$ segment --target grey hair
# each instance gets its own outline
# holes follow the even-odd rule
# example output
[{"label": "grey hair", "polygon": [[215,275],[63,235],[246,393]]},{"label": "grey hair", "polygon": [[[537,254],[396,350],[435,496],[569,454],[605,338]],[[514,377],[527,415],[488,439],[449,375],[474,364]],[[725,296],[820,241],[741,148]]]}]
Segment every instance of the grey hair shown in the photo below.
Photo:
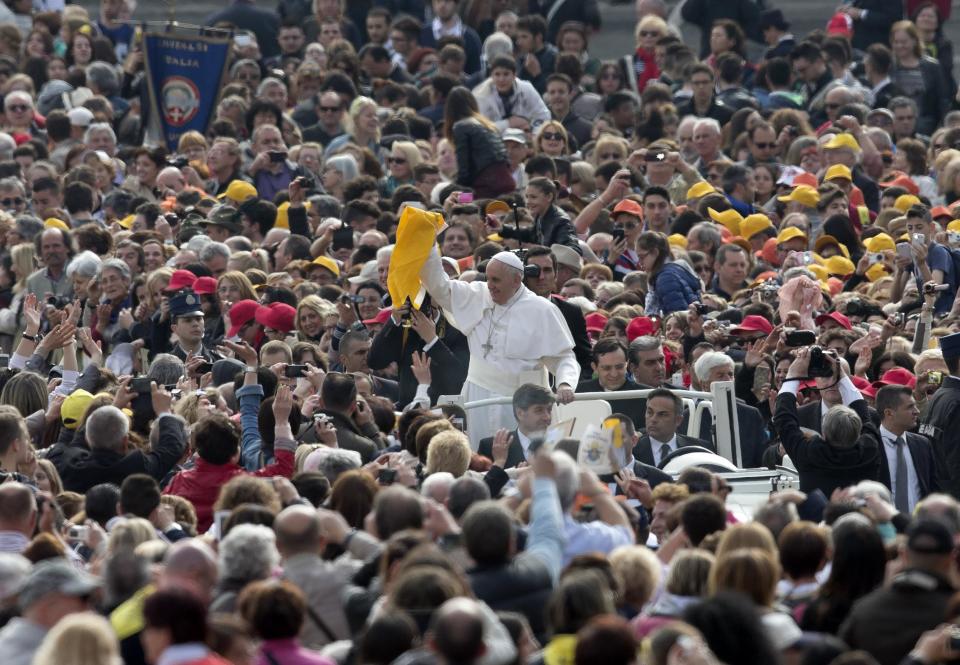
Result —
[{"label": "grey hair", "polygon": [[560,451],[554,451],[551,456],[556,468],[555,482],[562,511],[568,513],[572,507],[580,486],[579,471],[577,464],[568,454]]},{"label": "grey hair", "polygon": [[116,258],[109,258],[101,264],[101,273],[107,269],[113,269],[120,273],[123,279],[128,282],[130,281],[132,276],[129,265],[123,260]]},{"label": "grey hair", "polygon": [[31,240],[44,229],[44,222],[35,216],[28,214],[24,214],[16,217],[15,228],[18,233],[27,240]]},{"label": "grey hair", "polygon": [[129,433],[129,418],[118,408],[111,405],[104,405],[93,411],[86,420],[85,427],[85,434],[87,443],[92,450],[102,449],[120,452],[123,445],[123,441]]},{"label": "grey hair", "polygon": [[694,368],[694,372],[697,378],[700,382],[704,382],[708,380],[710,374],[715,368],[725,366],[735,366],[734,362],[729,356],[720,352],[712,351],[703,354],[696,362]]},{"label": "grey hair", "polygon": [[696,132],[698,128],[708,126],[712,128],[716,134],[721,134],[722,132],[719,122],[713,118],[701,118],[697,120],[694,126],[694,132]]},{"label": "grey hair", "polygon": [[696,239],[699,244],[708,244],[715,249],[719,247],[722,243],[722,237],[720,233],[717,229],[718,225],[710,222],[699,222],[690,229],[688,236]]},{"label": "grey hair", "polygon": [[889,101],[887,106],[893,113],[898,108],[909,107],[916,113],[918,109],[917,103],[912,98],[905,96],[896,96]]},{"label": "grey hair", "polygon": [[646,335],[635,338],[630,344],[628,349],[631,351],[641,351],[645,352],[660,348],[661,344],[660,340],[656,337]]},{"label": "grey hair", "polygon": [[102,132],[109,133],[114,144],[117,142],[116,134],[110,124],[103,122],[93,123],[87,128],[84,134],[83,140],[85,144],[89,144],[92,135],[97,132]]},{"label": "grey hair", "polygon": [[378,249],[376,255],[376,260],[378,261],[391,257],[394,249],[395,245],[388,245]]},{"label": "grey hair", "polygon": [[181,246],[181,250],[185,249],[193,252],[199,257],[200,252],[205,246],[213,241],[206,234],[199,234],[194,236],[187,242],[185,246]]},{"label": "grey hair", "polygon": [[104,62],[92,62],[86,69],[86,75],[88,80],[99,90],[99,94],[109,98],[115,96],[119,90],[119,79],[115,68]]},{"label": "grey hair", "polygon": [[360,468],[361,465],[357,458],[355,451],[336,449],[325,451],[316,468],[316,470],[325,475],[332,486],[340,475],[348,471]]},{"label": "grey hair", "polygon": [[459,521],[470,506],[477,502],[491,499],[489,487],[481,479],[468,475],[464,475],[454,481],[450,488],[447,505],[452,516]]},{"label": "grey hair", "polygon": [[0,190],[4,190],[17,189],[24,196],[26,192],[23,183],[17,178],[12,176],[0,179]]},{"label": "grey hair", "polygon": [[0,159],[5,160],[11,159],[14,151],[17,147],[15,139],[9,134],[5,132],[0,132]]},{"label": "grey hair", "polygon": [[878,481],[870,480],[862,480],[853,487],[853,495],[859,498],[864,498],[871,494],[876,495],[883,500],[887,502],[892,502],[893,500],[890,489]]},{"label": "grey hair", "polygon": [[333,156],[326,160],[325,164],[325,168],[331,168],[339,171],[346,181],[355,179],[359,173],[359,168],[356,159],[351,154],[343,154]]},{"label": "grey hair", "polygon": [[[247,58],[236,61],[231,67],[230,70],[230,75],[233,79],[241,67],[249,66],[256,67],[259,71],[259,64],[254,60]],[[255,39],[255,35],[250,35],[253,36]]]},{"label": "grey hair", "polygon": [[278,85],[282,87],[286,88],[282,81],[272,76],[269,76],[263,79],[262,79],[256,90],[256,96],[259,97],[262,95],[268,86]]},{"label": "grey hair", "polygon": [[239,524],[231,529],[227,535],[219,542],[218,555],[221,579],[248,581],[267,579],[280,560],[276,545],[276,537],[272,528],[258,524]]},{"label": "grey hair", "polygon": [[164,353],[155,355],[146,377],[160,385],[167,385],[176,384],[184,374],[184,363],[176,356],[171,354]]},{"label": "grey hair", "polygon": [[231,253],[230,247],[221,242],[208,242],[200,251],[198,257],[200,261],[205,263],[218,255],[221,256],[227,260],[229,260]]},{"label": "grey hair", "polygon": [[842,405],[837,405],[830,408],[824,416],[822,424],[823,437],[829,445],[839,448],[849,448],[854,446],[861,433],[862,421],[853,409]]},{"label": "grey hair", "polygon": [[423,482],[420,491],[421,495],[428,498],[434,499],[433,490],[442,487],[449,491],[456,478],[449,472],[444,471],[434,473],[428,476]]},{"label": "grey hair", "polygon": [[960,503],[950,495],[941,493],[934,493],[929,495],[917,504],[914,516],[916,520],[931,519],[937,519],[946,525],[950,530],[952,534],[960,533]]},{"label": "grey hair", "polygon": [[492,62],[496,56],[512,54],[513,50],[513,43],[511,38],[506,33],[500,32],[494,32],[485,39],[483,45],[482,52],[485,59],[488,64]]},{"label": "grey hair", "polygon": [[95,277],[100,273],[102,262],[98,255],[88,250],[85,250],[77,255],[71,260],[66,269],[66,274],[68,278],[78,275],[84,278],[91,279]]}]

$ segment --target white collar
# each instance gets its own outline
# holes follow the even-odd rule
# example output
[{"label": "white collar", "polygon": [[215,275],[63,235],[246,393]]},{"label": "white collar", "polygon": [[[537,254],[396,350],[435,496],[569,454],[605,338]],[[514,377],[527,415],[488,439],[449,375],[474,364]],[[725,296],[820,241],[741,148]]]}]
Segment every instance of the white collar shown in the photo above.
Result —
[{"label": "white collar", "polygon": [[875,95],[878,91],[891,82],[891,77],[887,76],[871,89],[871,92]]},{"label": "white collar", "polygon": [[669,441],[663,442],[658,440],[651,436],[649,437],[651,442],[651,447],[655,446],[658,451],[660,447],[665,444],[669,446],[674,450],[677,446],[677,437],[676,432],[673,437]]},{"label": "white collar", "polygon": [[187,643],[172,645],[163,651],[157,662],[157,665],[178,665],[202,659],[209,653],[208,647],[202,643]]},{"label": "white collar", "polygon": [[445,28],[439,17],[434,17],[432,24],[432,28],[435,39],[439,39],[444,36],[449,36],[462,37],[464,30],[464,25],[461,19],[458,15],[454,15],[453,28]]},{"label": "white collar", "polygon": [[895,443],[898,438],[902,437],[905,443],[907,439],[906,432],[899,436],[895,434],[886,428],[881,424],[880,429],[881,437],[885,443],[889,443],[891,445],[895,445]]}]

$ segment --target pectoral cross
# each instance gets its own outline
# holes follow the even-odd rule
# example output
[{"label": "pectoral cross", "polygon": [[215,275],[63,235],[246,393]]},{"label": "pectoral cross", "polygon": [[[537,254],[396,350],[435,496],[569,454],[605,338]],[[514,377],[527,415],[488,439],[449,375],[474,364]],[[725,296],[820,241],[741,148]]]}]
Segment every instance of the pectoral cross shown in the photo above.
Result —
[{"label": "pectoral cross", "polygon": [[492,344],[488,341],[483,344],[482,343],[483,354],[484,358],[486,358],[491,350],[493,349]]}]

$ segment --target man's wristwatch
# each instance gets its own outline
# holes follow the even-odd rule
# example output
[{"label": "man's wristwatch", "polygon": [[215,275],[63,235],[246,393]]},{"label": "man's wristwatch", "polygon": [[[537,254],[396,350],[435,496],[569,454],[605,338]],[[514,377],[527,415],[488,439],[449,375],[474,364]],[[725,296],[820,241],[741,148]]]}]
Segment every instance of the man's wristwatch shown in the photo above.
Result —
[{"label": "man's wristwatch", "polygon": [[258,371],[258,367],[251,365],[246,365],[244,371],[246,373],[257,373]]},{"label": "man's wristwatch", "polygon": [[30,335],[25,332],[20,336],[23,338],[31,341],[37,344],[41,341],[42,337],[39,333],[32,335]]}]

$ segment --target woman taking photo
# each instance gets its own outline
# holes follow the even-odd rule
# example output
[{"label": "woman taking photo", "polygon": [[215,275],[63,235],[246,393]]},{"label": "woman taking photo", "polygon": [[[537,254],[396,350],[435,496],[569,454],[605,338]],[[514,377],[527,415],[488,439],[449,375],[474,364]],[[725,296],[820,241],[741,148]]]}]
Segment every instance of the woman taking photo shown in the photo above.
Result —
[{"label": "woman taking photo", "polygon": [[457,184],[474,189],[475,198],[493,198],[514,191],[515,187],[505,147],[495,126],[479,112],[477,101],[473,94],[465,87],[457,86],[448,94],[444,114],[446,139],[454,146],[457,162]]},{"label": "woman taking photo", "polygon": [[643,232],[637,240],[637,253],[640,269],[647,273],[649,289],[647,295],[645,312],[648,316],[652,315],[665,316],[674,312],[687,310],[691,303],[700,301],[702,286],[700,279],[685,262],[673,260],[671,249],[666,235],[658,232]]},{"label": "woman taking photo", "polygon": [[556,205],[558,190],[557,185],[552,181],[543,177],[532,178],[525,190],[526,208],[534,219],[534,228],[539,237],[540,244],[549,247],[555,244],[565,245],[580,253],[579,245],[576,238],[574,226],[566,213]]},{"label": "woman taking photo", "polygon": [[891,27],[890,38],[894,60],[890,75],[892,82],[900,88],[906,96],[915,100],[918,106],[918,114],[916,128],[918,134],[930,135],[938,126],[949,109],[951,100],[943,71],[938,61],[923,54],[923,47],[920,34],[912,21],[898,21]]}]

